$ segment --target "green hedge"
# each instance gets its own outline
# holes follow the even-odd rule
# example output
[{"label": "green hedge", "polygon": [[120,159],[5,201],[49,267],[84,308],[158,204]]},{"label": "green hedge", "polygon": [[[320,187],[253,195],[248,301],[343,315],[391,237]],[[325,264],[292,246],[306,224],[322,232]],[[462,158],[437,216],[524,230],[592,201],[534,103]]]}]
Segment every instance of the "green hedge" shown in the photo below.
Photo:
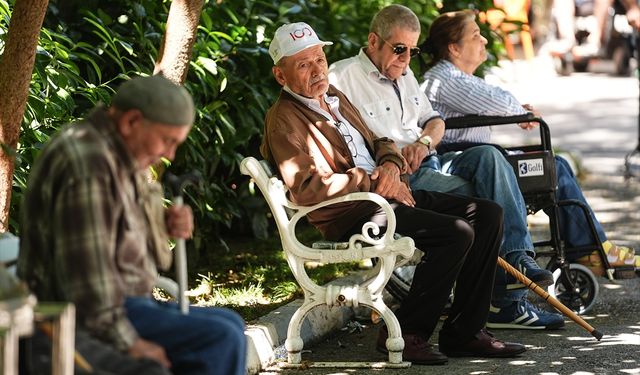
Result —
[{"label": "green hedge", "polygon": [[[280,89],[271,74],[271,61],[267,51],[270,39],[277,27],[285,22],[305,21],[312,25],[323,39],[336,42],[326,50],[330,62],[353,55],[366,43],[368,25],[374,13],[390,1],[377,0],[365,1],[320,0],[312,1],[278,1],[205,1],[186,87],[193,95],[199,109],[196,123],[187,141],[180,149],[170,169],[177,173],[198,169],[206,182],[202,191],[191,191],[188,201],[194,207],[197,228],[190,255],[204,260],[199,254],[211,254],[210,249],[224,244],[220,233],[252,235],[264,238],[272,233],[266,206],[258,194],[250,190],[247,179],[239,174],[238,165],[245,155],[258,155],[265,111],[275,101]],[[22,126],[13,190],[11,230],[17,233],[21,199],[29,169],[43,144],[62,125],[80,118],[99,102],[109,103],[114,90],[126,77],[136,73],[151,74],[163,32],[170,2],[116,0],[107,2],[71,0],[61,1],[52,0],[42,29],[28,102]],[[416,11],[426,30],[439,11],[471,7],[484,10],[492,1],[455,1],[410,0],[401,2]],[[0,38],[5,37],[12,1],[0,0]],[[485,29],[490,42],[489,50],[497,53],[501,47]]]}]

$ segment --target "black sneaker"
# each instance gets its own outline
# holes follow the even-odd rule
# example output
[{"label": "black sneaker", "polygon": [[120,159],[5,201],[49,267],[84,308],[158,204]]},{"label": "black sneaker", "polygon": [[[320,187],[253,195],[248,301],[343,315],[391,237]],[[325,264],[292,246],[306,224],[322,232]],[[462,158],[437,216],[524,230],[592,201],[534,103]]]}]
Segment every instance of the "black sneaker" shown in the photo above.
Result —
[{"label": "black sneaker", "polygon": [[[521,255],[512,266],[523,274],[532,281],[542,288],[546,288],[554,283],[553,275],[550,271],[540,268],[533,258],[527,255]],[[512,289],[516,287],[515,284],[522,285],[515,277],[507,273],[507,288]]]}]

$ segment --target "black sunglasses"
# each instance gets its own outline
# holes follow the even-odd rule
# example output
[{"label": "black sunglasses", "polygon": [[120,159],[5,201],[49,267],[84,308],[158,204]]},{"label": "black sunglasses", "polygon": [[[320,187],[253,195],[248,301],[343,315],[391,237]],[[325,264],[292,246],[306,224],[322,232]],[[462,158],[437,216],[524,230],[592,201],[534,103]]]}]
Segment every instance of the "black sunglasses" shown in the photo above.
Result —
[{"label": "black sunglasses", "polygon": [[408,46],[405,45],[400,43],[395,45],[393,45],[386,40],[380,37],[381,41],[382,40],[392,48],[394,54],[397,55],[401,55],[403,54],[409,49],[411,58],[412,57],[417,56],[421,52],[419,47],[413,47],[409,48]]}]

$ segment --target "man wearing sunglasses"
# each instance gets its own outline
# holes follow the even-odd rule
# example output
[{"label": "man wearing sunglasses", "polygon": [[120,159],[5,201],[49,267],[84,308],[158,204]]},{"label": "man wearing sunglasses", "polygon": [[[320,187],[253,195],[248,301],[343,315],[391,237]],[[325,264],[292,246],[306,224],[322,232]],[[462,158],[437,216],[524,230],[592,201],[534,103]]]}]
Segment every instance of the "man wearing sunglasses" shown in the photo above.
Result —
[{"label": "man wearing sunglasses", "polygon": [[[417,45],[420,34],[420,23],[416,15],[407,7],[398,4],[385,7],[374,16],[370,28],[366,47],[356,56],[336,62],[329,68],[329,82],[347,95],[358,109],[369,129],[379,137],[387,137],[395,141],[408,163],[411,188],[415,190],[428,190],[474,196],[493,200],[504,209],[504,238],[499,255],[539,285],[545,287],[553,283],[553,275],[548,271],[540,268],[533,259],[534,251],[526,220],[526,207],[511,167],[498,150],[491,146],[473,147],[461,153],[451,152],[440,155],[434,150],[444,134],[445,125],[439,113],[434,110],[409,67],[411,57],[421,53]],[[525,299],[528,290],[523,285],[499,268],[497,273],[492,302],[492,306],[506,306]],[[555,329],[565,325],[561,316],[536,309],[529,303],[528,308],[512,318],[515,322],[511,328],[530,329]],[[470,100],[475,100],[472,93]]]}]

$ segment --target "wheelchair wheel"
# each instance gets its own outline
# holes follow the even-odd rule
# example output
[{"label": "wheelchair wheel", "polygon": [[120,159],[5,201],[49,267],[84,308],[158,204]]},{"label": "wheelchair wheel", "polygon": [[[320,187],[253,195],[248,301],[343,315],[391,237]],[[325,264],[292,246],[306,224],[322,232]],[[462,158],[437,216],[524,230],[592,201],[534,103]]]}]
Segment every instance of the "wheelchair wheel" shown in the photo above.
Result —
[{"label": "wheelchair wheel", "polygon": [[599,285],[597,280],[593,273],[586,267],[580,264],[572,263],[569,266],[568,276],[574,286],[574,290],[569,290],[560,277],[562,272],[560,268],[556,268],[552,270],[555,283],[548,287],[548,293],[552,296],[556,298],[566,306],[578,314],[584,314],[590,311],[597,301],[599,294]]}]

